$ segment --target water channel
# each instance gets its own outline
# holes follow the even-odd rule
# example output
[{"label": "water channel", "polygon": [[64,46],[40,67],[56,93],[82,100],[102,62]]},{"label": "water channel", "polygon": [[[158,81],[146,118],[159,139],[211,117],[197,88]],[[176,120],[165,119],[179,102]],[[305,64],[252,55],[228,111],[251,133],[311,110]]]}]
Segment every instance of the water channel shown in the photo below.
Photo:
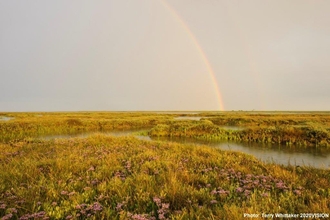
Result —
[{"label": "water channel", "polygon": [[[101,132],[106,135],[117,136],[133,136],[138,138],[138,139],[150,141],[154,140],[163,141],[169,141],[187,144],[198,145],[205,145],[225,150],[237,151],[252,155],[262,161],[269,163],[273,163],[285,165],[308,166],[325,169],[330,169],[330,151],[322,152],[318,149],[302,148],[291,146],[267,145],[255,143],[240,143],[230,142],[208,141],[197,140],[192,138],[170,138],[163,137],[161,138],[157,137],[143,136],[138,134],[143,130],[128,130],[124,131]],[[86,132],[82,133],[73,135],[54,135],[43,137],[41,138],[47,140],[59,138],[87,137],[96,133],[92,132]]]}]

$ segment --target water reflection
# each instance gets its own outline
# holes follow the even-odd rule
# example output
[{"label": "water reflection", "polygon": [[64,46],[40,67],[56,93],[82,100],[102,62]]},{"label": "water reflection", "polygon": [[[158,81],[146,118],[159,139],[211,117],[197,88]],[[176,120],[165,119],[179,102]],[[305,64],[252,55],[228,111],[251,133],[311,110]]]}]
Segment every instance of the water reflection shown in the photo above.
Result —
[{"label": "water reflection", "polygon": [[230,142],[208,141],[199,140],[188,138],[151,138],[154,140],[170,141],[187,144],[204,145],[210,146],[224,150],[228,150],[241,152],[255,156],[258,159],[267,163],[273,163],[285,165],[308,166],[320,168],[330,168],[330,151],[324,151],[316,149],[306,148],[300,148],[286,146],[274,145],[269,145],[254,143],[240,143]]},{"label": "water reflection", "polygon": [[0,117],[0,121],[8,121],[14,119],[14,117],[10,117],[2,116]]},{"label": "water reflection", "polygon": [[275,146],[265,147],[261,145],[253,144],[247,144],[243,143],[237,144],[232,143],[230,144],[226,144],[216,144],[212,145],[224,150],[233,150],[242,152],[253,155],[259,159],[265,162],[273,162],[277,164],[290,165],[288,164],[294,165],[305,166],[303,165],[321,168],[330,168],[330,153],[322,153],[314,149],[291,148],[287,146]]},{"label": "water reflection", "polygon": [[174,118],[176,120],[194,120],[198,121],[203,117],[193,116],[182,116]]}]

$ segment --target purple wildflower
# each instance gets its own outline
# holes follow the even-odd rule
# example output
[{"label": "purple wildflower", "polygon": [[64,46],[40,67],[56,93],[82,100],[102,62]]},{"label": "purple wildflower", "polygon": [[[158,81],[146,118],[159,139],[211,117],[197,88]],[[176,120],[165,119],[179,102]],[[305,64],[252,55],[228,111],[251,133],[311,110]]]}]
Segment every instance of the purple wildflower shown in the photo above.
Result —
[{"label": "purple wildflower", "polygon": [[162,209],[169,209],[169,203],[162,203]]},{"label": "purple wildflower", "polygon": [[219,203],[215,200],[211,200],[210,203],[212,204],[214,204]]},{"label": "purple wildflower", "polygon": [[74,208],[79,209],[83,209],[88,206],[86,205],[88,204],[83,203],[81,204],[79,204]]},{"label": "purple wildflower", "polygon": [[158,215],[158,218],[161,219],[165,219],[165,217],[164,213],[162,213]]},{"label": "purple wildflower", "polygon": [[238,193],[241,193],[245,190],[243,188],[239,187],[236,189],[237,194]]},{"label": "purple wildflower", "polygon": [[301,191],[297,189],[293,191],[295,192],[294,193],[297,195],[301,195]]},{"label": "purple wildflower", "polygon": [[226,195],[229,194],[229,191],[226,191],[222,189],[221,188],[218,192],[218,194],[222,195]]},{"label": "purple wildflower", "polygon": [[61,191],[61,195],[67,195],[68,193],[68,191]]},{"label": "purple wildflower", "polygon": [[124,181],[126,178],[125,172],[124,174],[122,171],[116,171],[114,175],[114,177],[117,177]]},{"label": "purple wildflower", "polygon": [[153,200],[159,208],[160,204],[161,206],[161,199],[157,197],[154,197]]},{"label": "purple wildflower", "polygon": [[27,214],[24,215],[19,218],[19,220],[30,220],[28,219],[33,218],[33,215]]},{"label": "purple wildflower", "polygon": [[10,208],[8,209],[9,213],[17,213],[17,209],[15,208]]},{"label": "purple wildflower", "polygon": [[247,174],[246,177],[247,178],[249,179],[252,178],[252,174]]},{"label": "purple wildflower", "polygon": [[264,193],[263,192],[262,197],[268,197],[270,195],[268,193]]},{"label": "purple wildflower", "polygon": [[2,220],[7,220],[11,219],[13,215],[11,214],[13,213],[10,213],[2,217]]},{"label": "purple wildflower", "polygon": [[138,220],[148,220],[148,215],[144,214],[133,214],[135,215],[131,216],[131,219]]},{"label": "purple wildflower", "polygon": [[276,183],[276,188],[281,189],[286,189],[286,188],[285,184],[281,181],[281,182]]},{"label": "purple wildflower", "polygon": [[98,211],[102,211],[103,207],[100,203],[96,202],[94,202],[93,206],[93,210],[94,212]]},{"label": "purple wildflower", "polygon": [[272,188],[271,185],[265,185],[266,190],[270,190]]},{"label": "purple wildflower", "polygon": [[91,181],[92,186],[93,185],[97,185],[100,181],[97,179],[95,179]]},{"label": "purple wildflower", "polygon": [[33,218],[43,218],[46,214],[46,212],[45,211],[42,211],[32,214]]},{"label": "purple wildflower", "polygon": [[118,203],[115,209],[116,209],[117,213],[118,212],[122,211],[122,207],[124,206],[124,203]]},{"label": "purple wildflower", "polygon": [[251,191],[249,190],[245,190],[244,193],[245,196],[249,196],[251,193]]},{"label": "purple wildflower", "polygon": [[17,199],[17,196],[12,196],[8,197],[8,199],[13,200]]}]

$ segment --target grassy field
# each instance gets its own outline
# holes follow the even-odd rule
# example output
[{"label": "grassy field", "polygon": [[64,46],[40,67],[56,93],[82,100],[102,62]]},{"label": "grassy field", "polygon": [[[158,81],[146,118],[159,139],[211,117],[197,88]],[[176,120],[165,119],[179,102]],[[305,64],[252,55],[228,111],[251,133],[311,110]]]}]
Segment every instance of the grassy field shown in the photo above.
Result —
[{"label": "grassy field", "polygon": [[[149,135],[154,136],[194,137],[192,138],[215,140],[227,140],[241,142],[251,142],[268,143],[286,145],[294,145],[300,147],[313,147],[330,148],[330,114],[326,113],[311,114],[305,113],[295,114],[291,113],[281,114],[236,113],[218,114],[207,114],[199,121],[172,121],[168,123],[159,124],[150,130]],[[233,126],[241,128],[233,130],[227,129],[223,126]]]},{"label": "grassy field", "polygon": [[[168,114],[164,113],[138,112],[133,113],[123,112],[82,112],[78,113],[0,113],[0,117],[12,117],[12,120],[0,121],[0,218],[5,219],[244,219],[244,214],[258,214],[262,220],[262,213],[281,213],[285,214],[302,213],[325,213],[325,217],[330,214],[330,171],[306,167],[284,166],[263,163],[251,156],[236,152],[229,152],[204,146],[196,146],[165,142],[140,140],[134,137],[110,137],[101,133],[85,138],[42,140],[37,137],[53,134],[77,133],[87,131],[104,131],[139,128],[148,129],[149,134],[157,136],[175,135],[202,138],[229,138],[231,134],[221,136],[216,134],[223,132],[233,133],[246,132],[257,137],[246,140],[240,136],[239,141],[263,141],[256,132],[271,130],[270,137],[280,130],[275,139],[267,140],[276,142],[279,135],[285,141],[285,134],[291,136],[291,144],[299,143],[301,147],[329,147],[329,135],[330,115],[326,113],[276,113],[268,114],[237,112],[219,113],[213,112],[201,113],[193,116],[203,117],[200,121],[184,120],[175,120],[179,116],[192,115],[185,113]],[[224,130],[221,126],[241,126],[243,130]],[[305,137],[303,131],[312,131],[313,135]]]},{"label": "grassy field", "polygon": [[[202,139],[221,140],[230,140],[240,142],[250,142],[273,143],[292,145],[303,147],[315,147],[330,148],[330,114],[327,112],[303,113],[293,113],[289,112],[279,113],[230,112],[220,113],[214,113],[210,112],[197,114],[177,113],[172,114],[147,112],[114,112],[110,113],[104,112],[79,112],[77,113],[0,113],[0,118],[5,117],[12,118],[12,120],[0,122],[0,142],[7,142],[15,140],[22,140],[25,138],[37,137],[54,134],[71,134],[92,131],[105,131],[129,129],[144,128],[150,129],[148,134],[152,136],[169,136],[190,137]],[[179,116],[190,116],[201,117],[201,120],[175,120]],[[222,126],[236,126],[242,128],[237,130],[228,130]]]}]

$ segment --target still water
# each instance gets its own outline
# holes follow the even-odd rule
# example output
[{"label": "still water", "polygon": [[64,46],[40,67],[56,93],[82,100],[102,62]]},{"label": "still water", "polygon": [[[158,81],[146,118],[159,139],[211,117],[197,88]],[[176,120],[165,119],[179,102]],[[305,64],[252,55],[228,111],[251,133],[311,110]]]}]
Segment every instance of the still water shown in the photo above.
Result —
[{"label": "still water", "polygon": [[330,151],[321,152],[321,150],[316,149],[293,147],[295,146],[275,145],[277,144],[269,145],[257,143],[244,143],[230,142],[212,141],[208,141],[198,140],[190,138],[150,138],[150,140],[156,140],[171,141],[181,143],[197,145],[205,145],[217,148],[224,150],[236,151],[245,153],[254,156],[260,160],[269,163],[273,163],[285,165],[308,166],[320,168],[330,168]]},{"label": "still water", "polygon": [[12,117],[0,116],[0,121],[8,121],[14,119],[14,117]]},{"label": "still water", "polygon": [[[255,156],[258,159],[267,163],[273,163],[285,165],[308,166],[319,168],[328,169],[330,168],[330,151],[322,152],[318,149],[302,148],[297,148],[293,146],[268,145],[256,143],[239,143],[231,142],[209,141],[203,141],[190,138],[160,138],[156,137],[142,136],[138,134],[143,130],[128,130],[122,131],[102,132],[106,135],[117,136],[133,136],[139,139],[144,140],[149,140],[169,141],[187,144],[200,145],[205,145],[217,148],[224,150],[236,151],[241,152]],[[89,133],[84,133],[72,135],[55,135],[43,137],[41,138],[47,140],[59,138],[86,137],[96,133],[92,132],[87,132]]]},{"label": "still water", "polygon": [[189,120],[198,121],[203,117],[191,116],[182,116],[174,118],[176,120]]}]

